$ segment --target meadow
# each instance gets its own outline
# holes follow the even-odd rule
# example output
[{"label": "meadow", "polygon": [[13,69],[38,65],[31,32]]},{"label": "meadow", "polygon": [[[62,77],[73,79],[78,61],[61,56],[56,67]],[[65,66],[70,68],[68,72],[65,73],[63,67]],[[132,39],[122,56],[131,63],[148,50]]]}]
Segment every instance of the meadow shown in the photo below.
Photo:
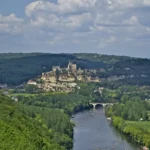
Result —
[{"label": "meadow", "polygon": [[150,121],[126,121],[127,124],[131,124],[134,125],[139,128],[145,131],[150,133]]}]

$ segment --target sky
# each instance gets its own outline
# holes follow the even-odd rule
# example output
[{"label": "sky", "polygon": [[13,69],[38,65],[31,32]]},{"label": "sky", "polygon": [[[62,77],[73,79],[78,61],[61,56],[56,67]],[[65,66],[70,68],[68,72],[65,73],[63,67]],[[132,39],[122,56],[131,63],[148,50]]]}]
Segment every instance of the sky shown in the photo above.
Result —
[{"label": "sky", "polygon": [[117,55],[123,55],[150,58],[150,0],[38,0],[40,1],[32,0],[0,0],[0,52],[35,52],[58,53],[95,53]]}]

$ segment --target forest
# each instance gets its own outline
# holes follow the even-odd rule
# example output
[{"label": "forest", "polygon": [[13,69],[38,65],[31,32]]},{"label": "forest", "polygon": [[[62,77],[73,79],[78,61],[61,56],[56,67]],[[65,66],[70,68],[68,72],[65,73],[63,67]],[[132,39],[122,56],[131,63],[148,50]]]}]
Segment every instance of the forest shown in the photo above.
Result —
[{"label": "forest", "polygon": [[[21,107],[18,108],[18,104],[14,102],[10,99],[4,95],[0,94],[0,145],[0,149],[3,150],[9,149],[14,150],[19,150],[24,149],[31,150],[35,149],[40,150],[64,150],[68,148],[69,149],[72,145],[72,141],[69,137],[71,133],[73,128],[73,124],[70,123],[69,118],[65,114],[59,115],[58,114],[57,109],[56,111],[57,113],[53,112],[55,110],[42,110],[41,112],[45,113],[45,115],[51,112],[52,112],[51,116],[54,115],[53,118],[52,122],[55,123],[58,121],[56,130],[50,126],[48,127],[46,123],[43,118],[44,115],[42,113],[34,112],[32,110],[32,116],[23,112],[23,109],[21,112]],[[67,126],[67,131],[63,131],[63,127],[60,126],[59,121],[60,121],[59,117],[62,118],[62,125],[64,121],[65,122]],[[24,109],[26,113],[29,110],[25,108]],[[57,132],[61,127],[61,132]],[[54,116],[57,116],[56,119]],[[63,139],[61,142],[61,138]]]},{"label": "forest", "polygon": [[123,103],[113,105],[110,109],[109,107],[107,112],[106,110],[108,116],[117,116],[121,117],[126,120],[139,121],[142,117],[142,120],[146,121],[147,119],[148,121],[148,117],[147,110],[144,105],[144,101],[143,103],[139,97],[133,97],[130,99],[125,99],[123,100],[127,100]]},{"label": "forest", "polygon": [[89,97],[82,95],[72,94],[59,93],[50,95],[39,95],[32,97],[28,97],[20,96],[19,99],[20,103],[21,103],[28,106],[33,106],[45,108],[59,109],[62,110],[70,116],[75,112],[77,112],[84,109],[89,107]]},{"label": "forest", "polygon": [[53,65],[59,65],[62,67],[66,67],[69,61],[71,61],[77,64],[78,68],[85,69],[100,69],[100,68],[104,69],[104,72],[98,73],[96,75],[103,79],[106,79],[110,77],[117,76],[122,76],[123,74],[127,78],[120,80],[121,84],[140,85],[150,85],[150,60],[148,59],[136,58],[124,56],[120,56],[93,54],[57,54],[35,53],[20,53],[12,54],[14,53],[9,53],[7,54],[0,54],[0,84],[7,84],[10,86],[17,86],[26,82],[30,79],[31,79],[37,76],[41,75],[42,72],[46,72],[51,70]]},{"label": "forest", "polygon": [[107,55],[99,54],[87,53],[89,54],[84,53],[80,53],[82,54],[74,54],[77,58],[84,59],[97,62],[101,62],[105,64],[106,65],[105,70],[106,71],[100,74],[96,74],[101,78],[102,78],[106,79],[113,76],[122,76],[122,75],[126,76],[126,78],[118,81],[123,85],[129,85],[127,84],[134,85],[150,85],[150,80],[149,75],[150,77],[150,59],[144,58],[137,58],[125,56]]}]

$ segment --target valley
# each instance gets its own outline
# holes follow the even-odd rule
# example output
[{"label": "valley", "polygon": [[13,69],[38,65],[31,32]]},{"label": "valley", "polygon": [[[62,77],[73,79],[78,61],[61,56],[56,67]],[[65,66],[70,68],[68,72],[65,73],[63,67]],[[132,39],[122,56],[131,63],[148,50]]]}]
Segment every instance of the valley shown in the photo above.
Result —
[{"label": "valley", "polygon": [[[33,128],[42,128],[40,132],[35,131],[35,138],[31,139],[31,144],[34,148],[29,147],[29,149],[58,150],[71,150],[72,148],[77,149],[74,142],[73,140],[77,135],[74,131],[76,132],[76,127],[80,129],[76,121],[75,122],[69,121],[72,116],[80,116],[85,110],[89,110],[89,116],[92,109],[91,103],[109,103],[114,105],[109,105],[104,108],[105,114],[103,112],[102,120],[98,120],[102,128],[107,124],[108,125],[106,118],[111,118],[112,122],[110,125],[109,132],[112,136],[112,125],[120,131],[115,131],[118,136],[116,140],[122,136],[119,132],[128,137],[123,140],[124,148],[133,149],[145,147],[150,147],[149,126],[150,97],[149,70],[148,71],[150,60],[118,56],[109,56],[94,54],[94,61],[92,54],[83,55],[77,56],[76,54],[72,55],[60,54],[35,54],[30,56],[30,54],[22,56],[12,54],[12,56],[8,55],[6,58],[0,59],[0,64],[2,67],[0,76],[2,77],[0,82],[1,88],[1,104],[0,102],[1,112],[1,124],[0,128],[2,137],[6,128],[10,128],[9,133],[5,135],[5,140],[12,131],[16,138],[12,138],[13,144],[13,148],[17,146],[19,132],[24,132],[21,140],[25,139],[34,131]],[[110,144],[105,141],[107,145],[99,145],[92,148],[108,148]],[[7,139],[1,147],[2,150],[7,148]],[[24,127],[19,125],[23,120],[27,130],[24,130]],[[127,139],[131,138],[133,142],[131,144]],[[96,113],[91,119],[98,115],[102,114]],[[9,70],[9,65],[14,68]],[[98,136],[103,131],[99,131]],[[30,62],[31,66],[27,67],[29,63]],[[103,126],[103,120],[106,124]],[[23,143],[19,146],[24,145],[26,143]],[[100,119],[100,115],[96,118]],[[90,126],[86,128],[89,130]],[[27,123],[29,121],[31,125]],[[40,135],[41,139],[38,139]],[[80,147],[83,144],[79,144]]]}]

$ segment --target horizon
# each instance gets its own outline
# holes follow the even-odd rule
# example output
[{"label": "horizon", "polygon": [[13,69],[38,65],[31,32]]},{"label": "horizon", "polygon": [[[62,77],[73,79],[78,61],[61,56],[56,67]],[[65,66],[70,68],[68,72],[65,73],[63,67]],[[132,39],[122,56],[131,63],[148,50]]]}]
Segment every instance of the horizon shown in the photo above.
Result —
[{"label": "horizon", "polygon": [[146,59],[150,60],[150,57],[140,57],[125,55],[119,55],[115,54],[117,55],[113,54],[106,54],[102,53],[104,54],[100,53],[95,53],[87,52],[81,53],[83,52],[73,53],[64,53],[66,52],[59,53],[55,53],[41,52],[5,52],[7,53],[3,52],[0,52],[0,56],[2,54],[54,54],[59,55],[63,54],[67,55],[67,54],[71,55],[80,54],[87,54],[91,55],[89,54],[94,55],[92,54],[99,55],[112,56],[123,57],[127,57],[141,59]]}]

